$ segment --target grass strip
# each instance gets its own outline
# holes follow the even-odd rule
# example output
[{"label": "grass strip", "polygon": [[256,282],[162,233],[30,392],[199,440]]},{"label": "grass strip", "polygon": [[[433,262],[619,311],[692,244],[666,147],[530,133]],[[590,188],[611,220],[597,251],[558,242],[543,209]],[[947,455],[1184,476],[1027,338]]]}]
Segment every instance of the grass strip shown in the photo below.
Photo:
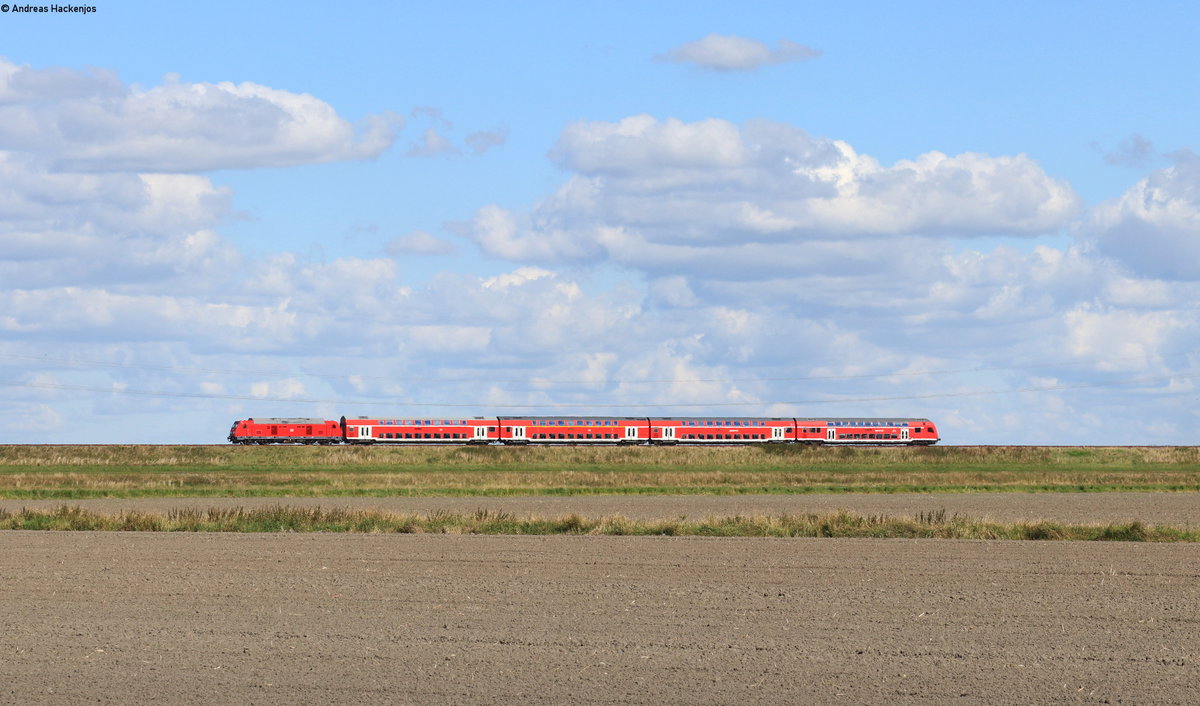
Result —
[{"label": "grass strip", "polygon": [[1068,524],[1048,521],[1009,523],[984,522],[938,510],[907,518],[847,512],[711,517],[705,519],[633,520],[619,516],[588,518],[575,514],[549,518],[532,516],[524,517],[501,511],[479,510],[473,513],[398,514],[375,510],[301,508],[282,505],[259,508],[185,508],[163,514],[133,511],[107,515],[66,505],[53,510],[0,511],[0,530],[203,532],[328,532],[385,534],[563,535],[760,537],[902,538],[1178,542],[1200,542],[1200,530],[1153,526],[1137,521],[1113,524]]},{"label": "grass strip", "polygon": [[839,493],[1200,491],[1200,447],[1028,447],[836,448],[788,446],[742,447],[566,447],[544,448],[470,447],[231,447],[125,446],[46,447],[0,445],[0,498],[73,500],[91,498],[180,497],[374,497],[564,495],[711,495]]}]

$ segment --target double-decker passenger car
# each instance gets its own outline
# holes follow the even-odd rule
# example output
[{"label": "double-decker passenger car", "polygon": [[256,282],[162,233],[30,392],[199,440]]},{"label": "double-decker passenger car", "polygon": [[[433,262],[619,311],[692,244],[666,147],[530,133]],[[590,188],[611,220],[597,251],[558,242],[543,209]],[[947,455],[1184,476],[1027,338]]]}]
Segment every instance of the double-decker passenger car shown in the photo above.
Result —
[{"label": "double-decker passenger car", "polygon": [[672,417],[668,418],[649,418],[651,443],[670,444],[733,444],[780,443],[796,440],[794,418],[714,417]]},{"label": "double-decker passenger car", "polygon": [[935,443],[938,439],[935,425],[929,419],[902,418],[896,419],[861,418],[841,418],[825,422],[825,443],[830,444],[914,445]]},{"label": "double-decker passenger car", "polygon": [[441,418],[394,418],[342,417],[341,424],[344,429],[346,442],[353,444],[439,444],[448,445],[474,443],[485,443],[496,440],[496,419],[479,417],[451,419]]},{"label": "double-decker passenger car", "polygon": [[648,420],[644,417],[562,416],[529,416],[523,417],[503,416],[498,418],[499,432],[498,440],[505,443],[529,443],[549,445],[590,445],[645,443],[649,438]]}]

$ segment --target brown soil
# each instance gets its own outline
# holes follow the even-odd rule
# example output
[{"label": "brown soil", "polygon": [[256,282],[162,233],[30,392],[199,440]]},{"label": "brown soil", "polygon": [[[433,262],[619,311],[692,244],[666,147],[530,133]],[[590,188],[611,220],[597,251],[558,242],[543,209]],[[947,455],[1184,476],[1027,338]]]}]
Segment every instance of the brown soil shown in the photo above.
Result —
[{"label": "brown soil", "polygon": [[1199,680],[1200,546],[1125,543],[575,537],[478,537],[410,535],[68,533],[0,531],[0,703],[160,702],[165,703],[913,703],[917,702],[1020,703],[1069,702],[1192,703]]}]

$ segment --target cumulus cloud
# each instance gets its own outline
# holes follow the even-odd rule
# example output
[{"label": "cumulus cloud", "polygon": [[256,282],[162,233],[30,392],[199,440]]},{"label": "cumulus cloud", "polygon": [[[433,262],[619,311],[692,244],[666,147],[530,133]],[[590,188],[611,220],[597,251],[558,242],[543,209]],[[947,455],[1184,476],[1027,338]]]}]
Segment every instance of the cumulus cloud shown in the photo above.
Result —
[{"label": "cumulus cloud", "polygon": [[786,39],[780,39],[774,49],[759,41],[743,37],[712,33],[700,39],[682,44],[657,57],[656,60],[692,64],[708,69],[720,71],[741,71],[752,70],[766,65],[809,60],[820,56],[820,51]]},{"label": "cumulus cloud", "polygon": [[392,114],[370,115],[355,126],[339,116],[331,106],[317,98],[252,83],[188,83],[170,75],[162,84],[148,89],[123,85],[112,72],[98,70],[38,69],[0,59],[0,149],[42,156],[54,169],[81,172],[192,172],[231,168],[273,167],[375,157],[391,145],[403,120]]},{"label": "cumulus cloud", "polygon": [[1190,314],[1167,311],[1135,311],[1082,304],[1064,314],[1067,342],[1071,353],[1082,358],[1095,358],[1102,361],[1100,365],[1105,370],[1143,370],[1161,364],[1163,352],[1171,350],[1184,341],[1179,340],[1179,335],[1198,324],[1194,312]]},{"label": "cumulus cloud", "polygon": [[55,286],[67,281],[79,285],[180,280],[176,290],[193,290],[201,281],[224,282],[241,258],[236,251],[212,229],[230,213],[230,191],[201,176],[181,174],[79,174],[52,172],[26,158],[0,152],[0,243],[0,278],[10,287]]},{"label": "cumulus cloud", "polygon": [[1178,280],[1200,280],[1200,156],[1186,151],[1176,154],[1173,166],[1153,172],[1139,181],[1119,198],[1104,202],[1094,209],[1083,228],[1085,237],[1093,241],[1099,251],[1118,260],[1140,275]]},{"label": "cumulus cloud", "polygon": [[460,231],[493,256],[522,261],[571,262],[604,257],[637,267],[637,262],[701,262],[708,254],[716,264],[755,261],[805,268],[804,262],[842,261],[857,268],[864,260],[893,261],[904,258],[905,238],[958,238],[979,235],[1035,236],[1059,230],[1079,211],[1079,200],[1068,184],[1047,174],[1026,155],[995,157],[974,152],[953,156],[934,151],[886,166],[842,141],[812,137],[792,126],[755,120],[742,127],[715,118],[691,123],[642,115],[615,122],[575,123],[564,129],[550,157],[573,174],[558,190],[523,215],[495,206],[484,208]]},{"label": "cumulus cloud", "polygon": [[[972,391],[1090,382],[1089,374],[1168,376],[1181,369],[1178,352],[1197,349],[1199,282],[1166,276],[1164,266],[1137,260],[1125,230],[1186,249],[1196,205],[1194,167],[1187,153],[1085,219],[1072,246],[1055,248],[1035,241],[1041,234],[1057,235],[1079,210],[1074,192],[1027,156],[927,153],[886,165],[839,142],[776,123],[660,120],[644,116],[566,126],[550,155],[569,174],[562,185],[526,211],[485,205],[453,228],[490,255],[513,262],[482,274],[443,272],[418,285],[404,280],[400,256],[450,253],[449,241],[417,230],[388,242],[389,257],[347,256],[318,261],[290,251],[246,258],[219,231],[231,212],[232,193],[199,173],[192,153],[220,138],[199,114],[245,110],[230,145],[259,134],[262,145],[253,166],[327,160],[374,150],[316,97],[168,80],[161,89],[188,98],[163,109],[182,120],[176,133],[138,111],[158,100],[101,70],[40,70],[0,63],[0,106],[13,120],[0,129],[0,225],[0,371],[12,387],[0,413],[46,421],[21,438],[84,442],[113,429],[137,429],[158,441],[219,440],[232,417],[357,414],[440,402],[506,405],[623,404],[636,413],[921,414],[941,420],[951,439],[999,442],[1076,439],[1141,442],[1179,438],[1163,421],[1196,415],[1169,405],[1191,382],[1185,376],[1109,405],[1066,393],[1038,397],[1019,407]],[[167,146],[157,163],[137,154],[99,170],[99,158],[74,150],[85,129],[95,129],[94,154],[145,138]],[[309,109],[336,139],[299,146],[295,134]],[[52,357],[130,362],[130,368],[58,364],[31,375],[32,359]],[[1026,237],[1028,246],[979,248],[979,235]],[[451,129],[436,111],[420,110],[438,138]],[[253,403],[180,396],[198,393],[255,397]],[[101,389],[101,397],[67,391],[64,384]],[[59,119],[50,129],[28,121],[37,115]],[[1114,438],[1111,417],[1132,418]],[[959,392],[961,397],[927,400],[929,392]],[[162,398],[118,393],[157,390]],[[1047,360],[1070,364],[1044,371]]]}]

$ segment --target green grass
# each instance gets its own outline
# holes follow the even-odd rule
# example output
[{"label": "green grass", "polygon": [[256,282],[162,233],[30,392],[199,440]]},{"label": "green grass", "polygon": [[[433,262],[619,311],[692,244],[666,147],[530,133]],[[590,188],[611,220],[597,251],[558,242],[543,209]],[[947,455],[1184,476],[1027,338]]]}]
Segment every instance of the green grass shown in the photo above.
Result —
[{"label": "green grass", "polygon": [[79,499],[109,497],[319,497],[702,494],[745,494],[977,492],[1200,491],[1200,450],[1196,447],[1023,447],[837,448],[786,446],[742,447],[525,447],[244,447],[110,446],[50,447],[0,445],[0,499]]},{"label": "green grass", "polygon": [[513,535],[612,535],[645,536],[916,538],[964,539],[1200,542],[1200,530],[1149,526],[1139,522],[1103,525],[1081,525],[1050,522],[1008,523],[984,522],[946,514],[944,510],[924,513],[912,518],[865,516],[843,511],[825,514],[765,515],[708,518],[701,520],[632,520],[618,516],[587,518],[575,514],[557,517],[519,517],[510,513],[479,510],[472,514],[436,513],[426,515],[396,514],[373,510],[328,509],[279,506],[250,509],[181,509],[162,514],[135,512],[103,514],[65,505],[57,509],[44,511],[24,509],[17,512],[0,510],[0,529],[73,531],[240,532],[308,532]]}]

